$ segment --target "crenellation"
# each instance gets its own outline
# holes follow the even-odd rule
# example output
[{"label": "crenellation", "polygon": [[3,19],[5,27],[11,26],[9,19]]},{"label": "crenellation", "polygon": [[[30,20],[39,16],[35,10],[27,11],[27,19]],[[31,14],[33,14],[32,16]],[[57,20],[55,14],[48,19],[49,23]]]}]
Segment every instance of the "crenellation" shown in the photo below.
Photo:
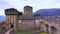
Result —
[{"label": "crenellation", "polygon": [[[5,14],[8,15],[18,15],[19,13],[19,11],[13,8],[8,8],[10,9],[5,9]],[[20,13],[21,13],[21,12],[20,11]]]}]

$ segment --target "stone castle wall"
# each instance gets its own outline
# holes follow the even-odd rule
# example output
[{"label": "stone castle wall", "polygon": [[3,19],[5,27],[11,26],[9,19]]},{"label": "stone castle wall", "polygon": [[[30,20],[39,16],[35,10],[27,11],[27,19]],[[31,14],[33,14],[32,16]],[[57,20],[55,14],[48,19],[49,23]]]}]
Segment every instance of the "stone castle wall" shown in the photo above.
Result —
[{"label": "stone castle wall", "polygon": [[25,30],[34,29],[34,20],[19,20],[19,29],[22,30],[22,29]]}]

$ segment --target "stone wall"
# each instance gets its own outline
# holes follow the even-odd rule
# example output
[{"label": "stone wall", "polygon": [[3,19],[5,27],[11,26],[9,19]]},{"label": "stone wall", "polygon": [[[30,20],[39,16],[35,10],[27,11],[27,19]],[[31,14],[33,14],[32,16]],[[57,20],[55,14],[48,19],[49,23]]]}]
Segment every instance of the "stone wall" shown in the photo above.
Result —
[{"label": "stone wall", "polygon": [[27,30],[34,29],[34,22],[35,24],[34,20],[19,20],[19,30]]},{"label": "stone wall", "polygon": [[[46,18],[44,19],[44,23],[45,25],[47,24],[48,25],[48,32],[49,32],[49,34],[53,33],[53,34],[60,34],[60,19],[59,18]],[[53,29],[56,29],[56,30],[54,30],[54,32],[51,27],[55,27]],[[47,30],[45,26],[45,29]],[[53,32],[52,32],[53,31]]]}]

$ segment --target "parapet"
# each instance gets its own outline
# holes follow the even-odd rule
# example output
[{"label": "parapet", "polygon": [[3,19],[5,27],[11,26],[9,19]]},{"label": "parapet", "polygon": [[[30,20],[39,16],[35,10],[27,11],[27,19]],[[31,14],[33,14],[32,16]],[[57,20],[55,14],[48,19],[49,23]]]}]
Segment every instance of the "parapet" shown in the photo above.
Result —
[{"label": "parapet", "polygon": [[26,6],[23,8],[33,8],[30,6]]}]

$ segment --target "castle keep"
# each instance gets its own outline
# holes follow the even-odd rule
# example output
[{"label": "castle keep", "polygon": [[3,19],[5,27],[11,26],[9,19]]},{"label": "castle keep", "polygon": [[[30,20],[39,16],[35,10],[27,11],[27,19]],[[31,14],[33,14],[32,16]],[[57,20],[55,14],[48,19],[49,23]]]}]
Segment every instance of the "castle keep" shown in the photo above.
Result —
[{"label": "castle keep", "polygon": [[11,27],[11,23],[14,27],[14,30],[18,30],[16,29],[21,30],[27,30],[32,29],[30,30],[35,29],[39,29],[40,27],[39,26],[40,22],[39,19],[40,21],[40,16],[38,15],[34,15],[33,17],[33,14],[32,9],[33,11],[32,7],[28,6],[25,6],[24,9],[24,13],[20,12],[17,10],[13,8],[7,9],[5,9],[6,19],[6,28],[8,31]]}]

